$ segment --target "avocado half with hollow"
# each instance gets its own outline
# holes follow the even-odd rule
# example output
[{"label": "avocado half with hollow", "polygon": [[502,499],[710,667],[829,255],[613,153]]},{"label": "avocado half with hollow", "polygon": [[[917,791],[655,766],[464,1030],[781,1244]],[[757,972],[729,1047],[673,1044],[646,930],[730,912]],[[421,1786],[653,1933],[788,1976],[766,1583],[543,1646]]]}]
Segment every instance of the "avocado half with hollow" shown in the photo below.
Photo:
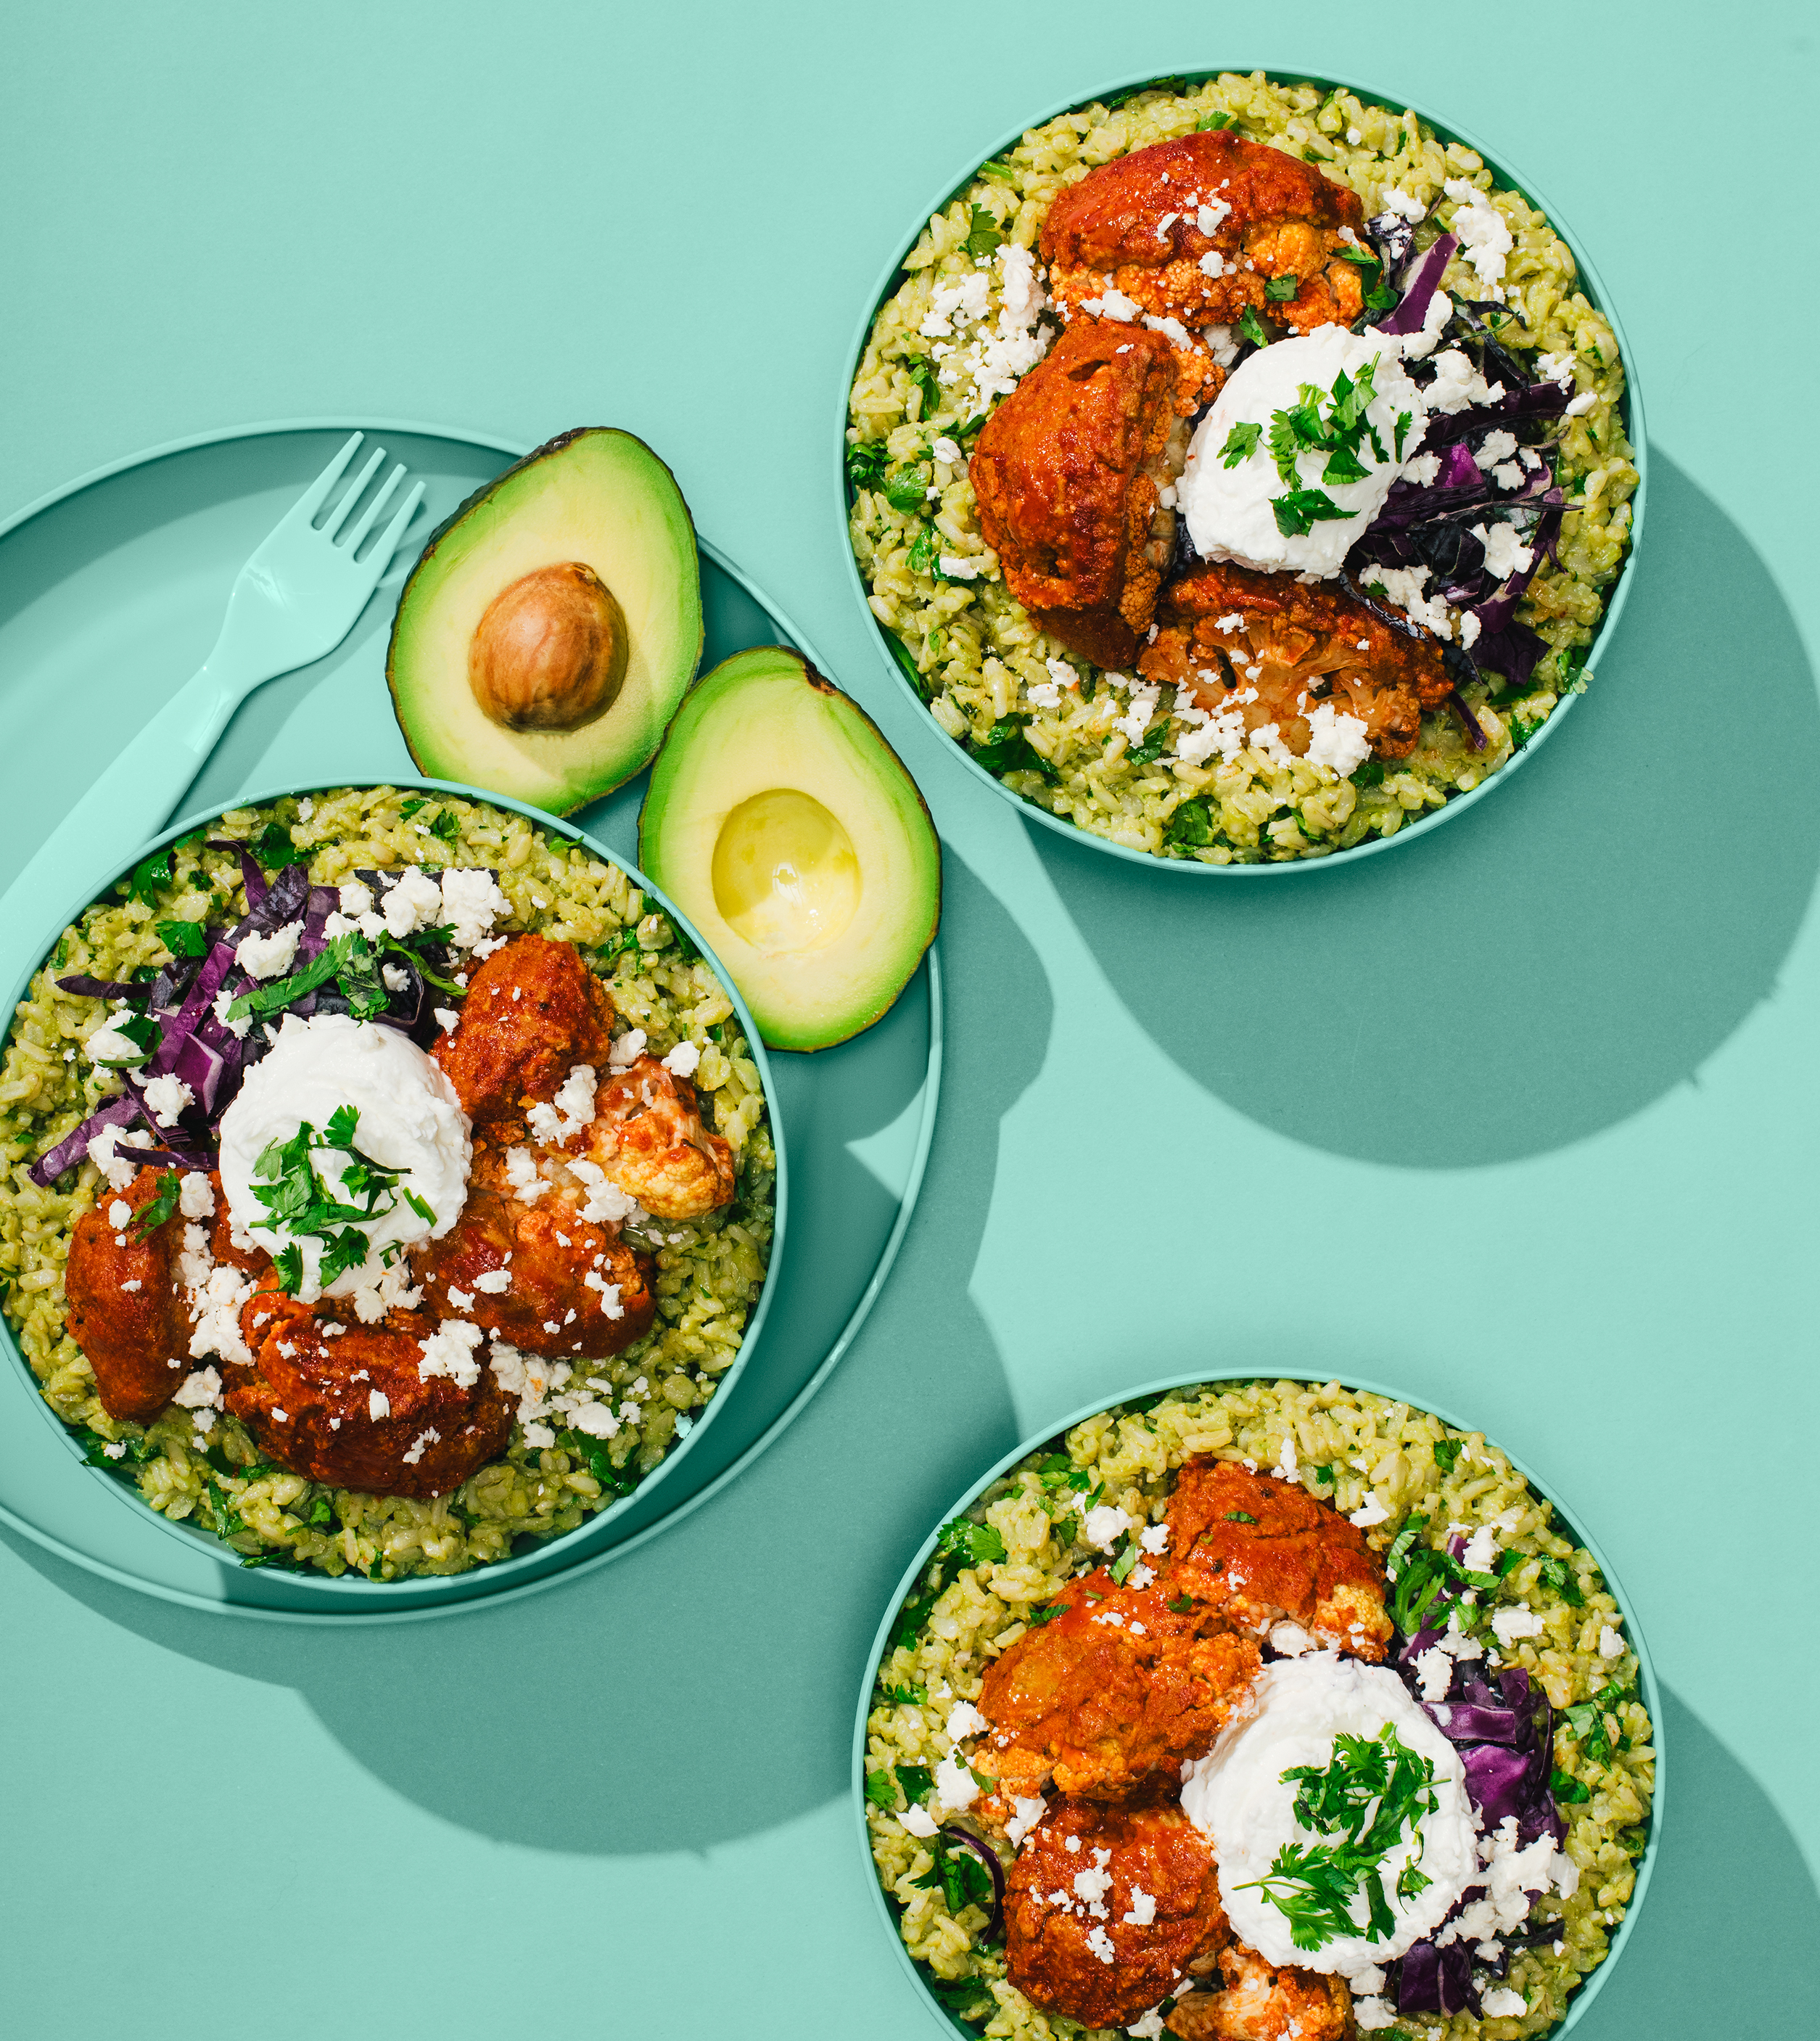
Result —
[{"label": "avocado half with hollow", "polygon": [[691,515],[668,467],[639,439],[620,430],[595,427],[567,433],[537,449],[470,498],[432,536],[401,593],[387,655],[387,677],[398,719],[414,763],[427,775],[478,784],[561,815],[613,790],[648,763],[695,672],[703,643],[699,558]]},{"label": "avocado half with hollow", "polygon": [[641,862],[653,881],[688,914],[744,996],[767,1047],[812,1051],[843,1041],[878,1020],[899,996],[935,933],[940,909],[940,844],[916,783],[869,716],[794,651],[767,647],[736,654],[703,678],[686,697],[656,762],[640,816]]}]

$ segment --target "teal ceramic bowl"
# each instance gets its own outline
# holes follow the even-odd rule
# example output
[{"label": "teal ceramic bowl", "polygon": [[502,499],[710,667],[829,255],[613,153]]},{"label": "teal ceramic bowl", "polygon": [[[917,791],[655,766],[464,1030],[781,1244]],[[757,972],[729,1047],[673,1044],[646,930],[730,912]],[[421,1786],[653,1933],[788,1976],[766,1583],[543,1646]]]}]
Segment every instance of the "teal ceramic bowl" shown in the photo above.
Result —
[{"label": "teal ceramic bowl", "polygon": [[[934,1554],[942,1526],[970,1509],[990,1486],[1033,1453],[1046,1446],[1058,1449],[1065,1433],[1089,1418],[1133,1402],[1190,1386],[1296,1379],[1312,1385],[1337,1379],[1343,1388],[1373,1394],[1428,1413],[1457,1432],[1478,1429],[1451,1412],[1380,1382],[1350,1375],[1302,1376],[1238,1368],[1213,1368],[1154,1379],[1080,1407],[1026,1440],[988,1470],[939,1516],[900,1578],[885,1608],[867,1658],[858,1701],[851,1755],[851,1798],[862,1871],[903,1973],[943,2032],[977,2039],[981,2031],[945,2009],[930,1989],[927,1975],[909,1955],[900,1936],[897,1916],[876,1874],[866,1820],[865,1790],[867,1727],[875,1680],[900,1609],[916,1589]],[[1580,1521],[1524,1463],[1507,1455],[1536,1495],[1555,1506],[1555,1528],[1591,1554],[1624,1616],[1625,1635],[1639,1661],[1638,1688],[1654,1729],[1655,1783],[1644,1852],[1638,1864],[1633,1894],[1605,1958],[1576,1990],[1563,2020],[1550,2030],[1548,2041],[1557,2041],[1579,2024],[1628,1944],[1653,1874],[1661,1836],[1667,1774],[1662,1696],[1649,1651],[1628,1597],[1597,1543],[1579,1528]]]},{"label": "teal ceramic bowl", "polygon": [[[942,185],[897,246],[858,324],[838,394],[833,441],[832,479],[840,544],[851,586],[885,663],[900,688],[927,716],[927,705],[900,665],[892,635],[873,614],[848,537],[847,521],[852,496],[845,464],[849,395],[878,311],[904,280],[904,262],[931,216],[942,211],[973,181],[980,163],[993,159],[1033,128],[1062,113],[1126,97],[1151,86],[1192,87],[1225,74],[1262,68],[1272,83],[1350,90],[1365,101],[1413,113],[1443,139],[1477,152],[1502,185],[1517,190],[1532,207],[1541,211],[1575,257],[1580,289],[1609,322],[1619,342],[1628,385],[1621,407],[1639,480],[1632,498],[1632,543],[1616,581],[1608,591],[1599,629],[1588,654],[1587,670],[1594,670],[1611,643],[1632,586],[1645,520],[1648,474],[1647,433],[1635,354],[1624,331],[1615,306],[1582,242],[1536,184],[1466,130],[1400,95],[1357,79],[1232,64],[1119,78],[1087,95],[1053,103],[1009,132]],[[1125,846],[1083,830],[1016,795],[935,725],[944,743],[973,779],[1013,804],[1026,817],[1072,841],[1142,867],[1209,879],[1260,879],[1346,865],[1430,834],[1502,787],[1539,752],[1574,707],[1578,697],[1571,692],[1522,748],[1500,771],[1391,837],[1373,838],[1348,849],[1314,858],[1223,865],[1163,857]]]},{"label": "teal ceramic bowl", "polygon": [[[374,1582],[353,1572],[335,1578],[315,1570],[300,1577],[349,1616],[418,1615],[469,1604],[461,1586],[483,1574],[489,1585],[484,1600],[549,1576],[554,1566],[566,1570],[611,1543],[619,1518],[668,1484],[739,1394],[742,1376],[772,1302],[788,1214],[788,1167],[772,1075],[759,1031],[740,993],[687,916],[634,867],[577,827],[519,802],[469,785],[403,775],[388,776],[383,784],[478,801],[522,815],[540,830],[582,845],[593,857],[619,866],[640,891],[686,933],[721,979],[745,1033],[766,1097],[777,1165],[773,1244],[766,1280],[748,1318],[740,1350],[691,1431],[635,1488],[564,1535],[549,1539],[523,1541],[526,1548],[482,1569],[448,1577],[415,1576],[393,1582]],[[238,1558],[205,1529],[154,1512],[125,1482],[86,1464],[75,1438],[42,1397],[10,1324],[0,1315],[0,1363],[20,1371],[44,1430],[36,1449],[66,1464],[68,1481],[89,1485],[95,1510],[126,1509],[168,1537],[238,1573]],[[61,905],[29,956],[4,962],[9,1017],[63,929],[129,869],[129,865],[97,878]],[[248,807],[344,784],[382,784],[377,780],[316,780],[305,784],[270,788],[238,798],[230,806]],[[188,816],[139,852],[133,864],[213,820],[223,811],[217,807]]]}]

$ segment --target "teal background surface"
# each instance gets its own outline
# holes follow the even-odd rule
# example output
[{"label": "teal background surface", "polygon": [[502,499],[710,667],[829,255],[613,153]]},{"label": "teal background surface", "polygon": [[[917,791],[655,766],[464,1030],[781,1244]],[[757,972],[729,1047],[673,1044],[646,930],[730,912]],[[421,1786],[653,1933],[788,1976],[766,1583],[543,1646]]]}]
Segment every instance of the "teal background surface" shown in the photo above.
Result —
[{"label": "teal background surface", "polygon": [[[482,7],[401,4],[23,10],[0,30],[0,513],[134,448],[247,419],[338,414],[417,417],[534,441],[579,422],[626,425],[670,460],[702,528],[800,621],[916,772],[947,843],[948,1074],[927,1181],[893,1280],[854,1349],[805,1417],[727,1493],[626,1562],[515,1607],[347,1637],[192,1614],[112,1588],[10,1538],[1,1544],[0,2001],[21,2033],[175,2037],[231,2019],[277,2041],[561,2024],[579,2035],[920,2037],[933,2031],[874,1921],[845,1794],[854,1688],[885,1597],[943,1504],[1049,1417],[1202,1359],[1367,1372],[1470,1413],[1531,1465],[1611,1554],[1657,1660],[1676,1775],[1661,1864],[1631,1948],[1578,2033],[1587,2041],[1807,2034],[1820,2028],[1813,1507],[1820,1138],[1812,1053],[1820,1005],[1811,336],[1819,307],[1804,226],[1817,36],[1805,7],[1601,6],[1145,6]],[[1359,76],[1451,114],[1551,196],[1593,253],[1628,326],[1652,430],[1650,525],[1621,635],[1571,723],[1495,799],[1407,851],[1279,883],[1186,888],[1039,833],[971,780],[893,681],[847,581],[828,442],[854,322],[907,220],[1004,128],[1115,76],[1231,63]],[[0,878],[54,818],[0,746]]]}]

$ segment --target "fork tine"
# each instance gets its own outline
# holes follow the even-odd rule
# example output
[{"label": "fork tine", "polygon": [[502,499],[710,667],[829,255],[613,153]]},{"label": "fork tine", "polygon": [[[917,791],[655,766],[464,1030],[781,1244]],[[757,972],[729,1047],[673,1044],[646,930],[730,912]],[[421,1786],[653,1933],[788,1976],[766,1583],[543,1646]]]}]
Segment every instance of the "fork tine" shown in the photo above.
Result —
[{"label": "fork tine", "polygon": [[385,458],[385,449],[375,447],[356,479],[322,526],[318,536],[332,543],[344,522],[360,498],[374,474]]},{"label": "fork tine", "polygon": [[362,541],[406,476],[406,468],[402,464],[395,467],[379,490],[348,538],[346,550],[350,557],[357,552]]},{"label": "fork tine", "polygon": [[303,522],[310,521],[348,465],[364,437],[364,432],[355,431],[326,468],[299,500],[287,516]]},{"label": "fork tine", "polygon": [[399,540],[425,494],[425,485],[421,482],[416,484],[401,509],[379,536],[365,565],[378,578],[384,574]]}]

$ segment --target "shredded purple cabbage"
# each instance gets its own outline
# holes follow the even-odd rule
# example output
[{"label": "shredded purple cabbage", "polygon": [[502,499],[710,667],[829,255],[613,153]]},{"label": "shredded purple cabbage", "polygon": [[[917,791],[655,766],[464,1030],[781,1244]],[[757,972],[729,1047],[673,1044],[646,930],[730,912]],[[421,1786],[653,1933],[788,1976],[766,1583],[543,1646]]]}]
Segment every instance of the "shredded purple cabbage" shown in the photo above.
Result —
[{"label": "shredded purple cabbage", "polygon": [[1399,214],[1388,211],[1365,220],[1363,231],[1382,262],[1386,278],[1395,278],[1414,254],[1414,223]]},{"label": "shredded purple cabbage", "polygon": [[48,1188],[55,1177],[84,1159],[90,1143],[109,1124],[126,1127],[140,1116],[139,1106],[132,1098],[123,1096],[109,1099],[56,1145],[30,1165],[27,1175],[40,1188]]},{"label": "shredded purple cabbage", "polygon": [[150,982],[128,982],[101,979],[78,973],[59,978],[56,981],[59,989],[81,996],[137,1004],[150,1001],[154,989]]},{"label": "shredded purple cabbage", "polygon": [[1395,2001],[1399,2012],[1431,2012],[1449,2016],[1464,2011],[1476,2018],[1481,2014],[1481,2001],[1472,1979],[1472,1959],[1465,1944],[1459,1940],[1438,1949],[1432,1942],[1424,1941],[1411,1947],[1396,1967]]},{"label": "shredded purple cabbage", "polygon": [[1422,331],[1429,304],[1440,288],[1442,275],[1460,244],[1454,235],[1443,233],[1418,261],[1405,280],[1403,298],[1393,310],[1376,322],[1378,330],[1388,334],[1403,336]]}]

